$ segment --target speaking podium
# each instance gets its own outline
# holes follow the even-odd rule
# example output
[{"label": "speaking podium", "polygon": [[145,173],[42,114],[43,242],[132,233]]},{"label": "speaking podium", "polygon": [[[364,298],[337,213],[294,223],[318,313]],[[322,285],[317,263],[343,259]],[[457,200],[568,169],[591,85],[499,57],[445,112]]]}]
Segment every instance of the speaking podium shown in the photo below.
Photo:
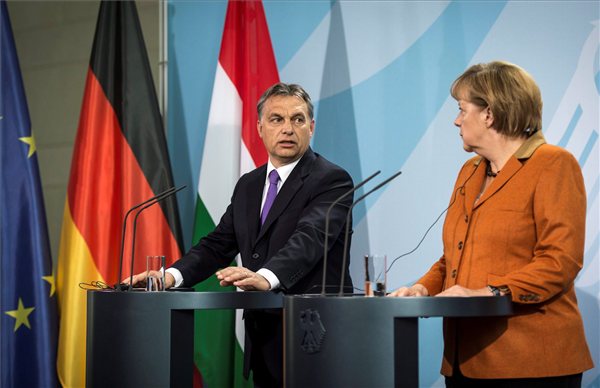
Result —
[{"label": "speaking podium", "polygon": [[193,387],[193,352],[194,310],[205,309],[262,309],[281,308],[283,303],[283,295],[271,292],[184,292],[180,291],[148,292],[141,291],[121,292],[110,290],[94,290],[87,293],[86,387]]},{"label": "speaking podium", "polygon": [[86,387],[191,387],[193,383],[193,353],[194,309],[261,309],[284,308],[284,374],[286,387],[418,387],[418,317],[488,317],[512,314],[512,304],[509,297],[438,298],[366,298],[360,295],[346,296],[299,295],[289,296],[271,292],[159,292],[96,290],[87,293]]},{"label": "speaking podium", "polygon": [[513,310],[510,297],[422,297],[388,298],[381,297],[301,295],[297,296],[286,296],[284,301],[285,343],[284,368],[286,388],[309,387],[418,387],[418,321],[420,317],[486,317],[511,315]]}]

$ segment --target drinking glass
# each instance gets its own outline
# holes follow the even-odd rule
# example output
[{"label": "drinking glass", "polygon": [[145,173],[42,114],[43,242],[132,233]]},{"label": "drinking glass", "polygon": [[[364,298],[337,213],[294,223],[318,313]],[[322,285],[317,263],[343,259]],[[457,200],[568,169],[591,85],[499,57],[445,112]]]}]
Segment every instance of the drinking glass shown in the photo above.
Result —
[{"label": "drinking glass", "polygon": [[146,259],[147,264],[147,268],[146,291],[164,291],[165,287],[165,256],[147,256]]},{"label": "drinking glass", "polygon": [[386,296],[387,262],[387,256],[380,254],[370,254],[365,256],[365,296],[369,297],[378,296]]}]

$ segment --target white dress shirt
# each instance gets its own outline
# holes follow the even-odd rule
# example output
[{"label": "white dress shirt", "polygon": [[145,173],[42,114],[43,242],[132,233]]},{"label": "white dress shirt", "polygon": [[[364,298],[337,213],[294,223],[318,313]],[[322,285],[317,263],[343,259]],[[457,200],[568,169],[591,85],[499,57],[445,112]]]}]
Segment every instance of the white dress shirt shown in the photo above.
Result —
[{"label": "white dress shirt", "polygon": [[[278,183],[277,192],[279,191],[293,170],[300,160],[299,159],[289,164],[277,168],[272,164],[270,159],[268,160],[266,172],[260,211],[261,215],[266,199],[267,193],[270,183],[268,177],[270,172],[275,169],[277,170],[280,179]],[[265,268],[261,268],[256,272],[265,278],[270,283],[270,290],[279,288],[280,282],[276,275],[271,271]],[[183,282],[183,277],[180,271],[175,268],[168,268],[166,272],[171,274],[175,280],[174,288],[180,286]]]}]

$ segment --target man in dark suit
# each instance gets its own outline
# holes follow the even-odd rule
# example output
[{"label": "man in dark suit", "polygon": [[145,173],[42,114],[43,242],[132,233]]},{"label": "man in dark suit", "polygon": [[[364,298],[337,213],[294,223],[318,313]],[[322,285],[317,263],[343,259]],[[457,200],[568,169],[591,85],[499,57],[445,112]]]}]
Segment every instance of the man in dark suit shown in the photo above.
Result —
[{"label": "man in dark suit", "polygon": [[[332,202],[354,186],[347,172],[312,151],[309,144],[314,131],[313,105],[308,94],[298,85],[279,83],[269,88],[259,100],[257,129],[269,155],[268,163],[242,176],[237,183],[230,204],[214,231],[204,238],[166,272],[166,286],[192,286],[215,273],[222,286],[234,285],[244,290],[279,290],[289,294],[319,292],[323,274],[324,233],[326,212]],[[253,370],[255,387],[277,387],[283,385],[282,360],[282,316],[280,311],[245,311],[244,318],[246,330],[244,373],[247,378],[249,369]],[[345,222],[353,196],[349,195],[331,210],[329,226],[329,243],[326,284],[338,285],[343,270],[352,290],[348,266],[341,268]],[[239,252],[244,266],[228,267]],[[134,282],[143,281],[145,274],[134,277]]]}]

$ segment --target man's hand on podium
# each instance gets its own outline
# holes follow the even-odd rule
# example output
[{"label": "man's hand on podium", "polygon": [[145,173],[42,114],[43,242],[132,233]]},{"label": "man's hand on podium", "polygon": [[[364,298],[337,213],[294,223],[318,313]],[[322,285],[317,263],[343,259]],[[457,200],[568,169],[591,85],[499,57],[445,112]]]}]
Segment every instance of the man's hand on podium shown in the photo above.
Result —
[{"label": "man's hand on podium", "polygon": [[[145,287],[146,285],[146,281],[147,277],[153,277],[157,279],[160,279],[162,275],[159,271],[151,271],[147,272],[145,271],[133,276],[132,281],[132,286]],[[165,289],[173,287],[175,284],[175,280],[173,276],[169,272],[165,272]],[[130,278],[128,277],[122,281],[122,284],[129,284]]]},{"label": "man's hand on podium", "polygon": [[266,291],[270,290],[270,283],[263,276],[244,267],[235,267],[231,266],[220,270],[216,272],[217,279],[219,280],[221,286],[228,286],[232,285],[238,287],[243,290],[247,291],[251,290]]}]

